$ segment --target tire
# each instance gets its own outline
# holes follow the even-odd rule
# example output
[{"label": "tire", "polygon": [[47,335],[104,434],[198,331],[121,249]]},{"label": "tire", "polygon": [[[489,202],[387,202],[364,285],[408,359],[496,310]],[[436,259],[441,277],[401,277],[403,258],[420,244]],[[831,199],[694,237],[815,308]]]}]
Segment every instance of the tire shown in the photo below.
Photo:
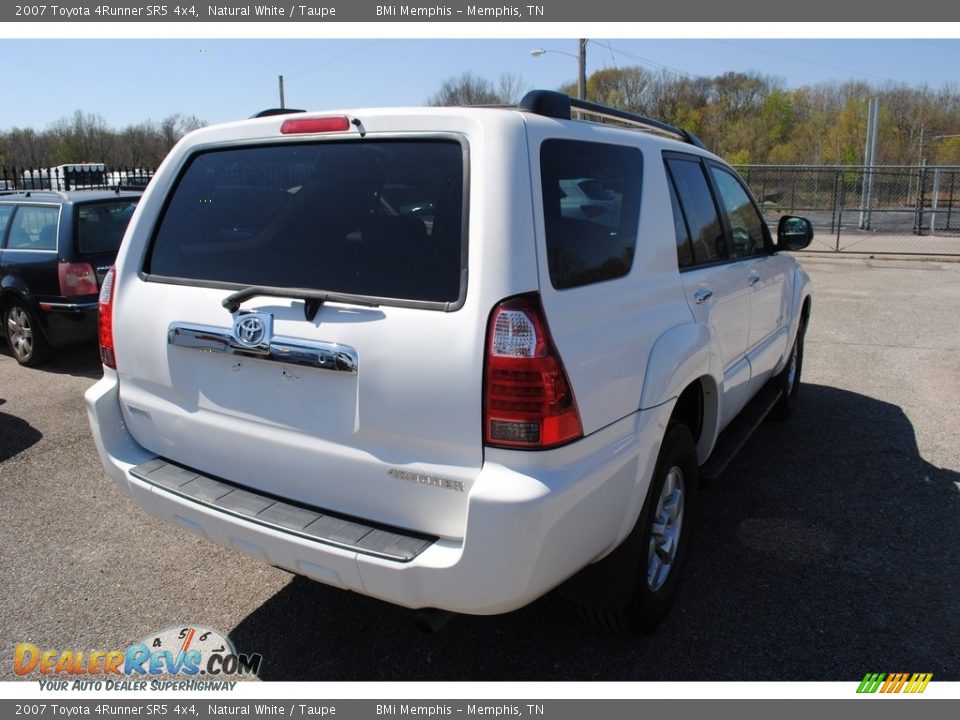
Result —
[{"label": "tire", "polygon": [[621,635],[634,636],[648,634],[663,621],[674,601],[687,554],[696,505],[698,482],[698,467],[695,447],[690,430],[684,425],[671,423],[665,435],[642,512],[632,533],[618,551],[626,549],[631,553],[629,563],[619,566],[630,575],[619,580],[629,583],[629,589],[619,606],[579,603],[581,612],[588,621]]},{"label": "tire", "polygon": [[21,301],[15,300],[3,310],[3,321],[4,333],[10,350],[13,356],[21,365],[29,367],[36,367],[50,358],[50,347],[42,333],[34,316]]},{"label": "tire", "polygon": [[805,324],[801,324],[794,342],[787,364],[775,380],[781,391],[781,396],[771,411],[770,416],[776,420],[785,420],[792,415],[797,405],[802,368],[805,330]]}]

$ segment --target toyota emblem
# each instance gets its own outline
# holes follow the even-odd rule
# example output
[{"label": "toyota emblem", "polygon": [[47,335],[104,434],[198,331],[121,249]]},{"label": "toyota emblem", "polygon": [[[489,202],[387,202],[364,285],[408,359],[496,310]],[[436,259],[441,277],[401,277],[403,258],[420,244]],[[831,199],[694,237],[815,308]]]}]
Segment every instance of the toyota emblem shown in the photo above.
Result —
[{"label": "toyota emblem", "polygon": [[259,315],[253,314],[245,314],[236,318],[233,325],[233,335],[237,343],[243,347],[252,348],[260,347],[264,343],[267,334],[267,330],[265,322]]}]

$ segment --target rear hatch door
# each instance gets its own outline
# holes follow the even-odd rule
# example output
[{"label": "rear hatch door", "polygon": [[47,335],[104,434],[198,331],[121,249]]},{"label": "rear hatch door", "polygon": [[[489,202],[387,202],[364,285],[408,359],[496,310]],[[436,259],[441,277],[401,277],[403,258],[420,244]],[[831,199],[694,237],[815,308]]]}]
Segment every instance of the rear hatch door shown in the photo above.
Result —
[{"label": "rear hatch door", "polygon": [[272,140],[208,147],[187,158],[154,220],[142,222],[144,253],[127,252],[124,262],[139,263],[139,273],[121,272],[116,290],[114,325],[123,410],[132,434],[143,446],[172,461],[260,492],[332,512],[438,536],[462,536],[468,490],[482,463],[480,402],[485,315],[466,311],[466,141],[454,133],[407,136]]}]

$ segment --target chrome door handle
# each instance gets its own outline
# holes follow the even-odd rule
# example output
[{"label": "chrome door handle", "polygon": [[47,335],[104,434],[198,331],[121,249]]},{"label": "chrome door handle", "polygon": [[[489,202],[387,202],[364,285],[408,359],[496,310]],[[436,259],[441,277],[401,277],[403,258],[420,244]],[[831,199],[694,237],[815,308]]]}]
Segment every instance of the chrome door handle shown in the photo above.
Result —
[{"label": "chrome door handle", "polygon": [[712,290],[706,289],[701,289],[695,293],[694,297],[694,301],[698,306],[706,302],[712,298],[713,294]]}]

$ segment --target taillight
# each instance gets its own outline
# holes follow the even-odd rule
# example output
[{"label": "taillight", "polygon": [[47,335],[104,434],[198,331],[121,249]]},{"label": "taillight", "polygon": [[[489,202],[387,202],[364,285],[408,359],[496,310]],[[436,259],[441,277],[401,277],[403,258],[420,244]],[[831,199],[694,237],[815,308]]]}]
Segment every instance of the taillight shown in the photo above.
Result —
[{"label": "taillight", "polygon": [[113,369],[117,368],[114,350],[114,343],[112,321],[113,303],[114,297],[115,267],[111,267],[105,277],[100,290],[99,301],[99,336],[101,360],[104,365]]},{"label": "taillight", "polygon": [[485,363],[484,426],[485,443],[492,446],[515,448],[542,449],[559,446],[582,437],[582,427],[571,387],[558,353],[550,337],[539,295],[532,294],[517,297],[500,303],[492,312],[489,323]]},{"label": "taillight", "polygon": [[98,293],[96,277],[94,267],[87,263],[71,263],[59,262],[58,267],[58,272],[60,292],[62,296],[69,297],[85,295],[94,295]]},{"label": "taillight", "polygon": [[292,118],[286,120],[281,124],[281,134],[305,134],[347,131],[350,127],[350,119],[346,116],[328,116],[330,117],[307,118]]}]

